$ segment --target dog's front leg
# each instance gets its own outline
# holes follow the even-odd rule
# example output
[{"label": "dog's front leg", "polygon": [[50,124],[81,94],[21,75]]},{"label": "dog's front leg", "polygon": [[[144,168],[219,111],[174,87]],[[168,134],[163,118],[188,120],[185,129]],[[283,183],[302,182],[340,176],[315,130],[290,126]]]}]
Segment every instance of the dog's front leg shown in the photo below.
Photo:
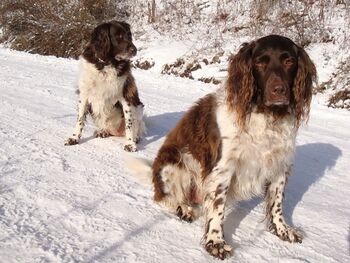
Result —
[{"label": "dog's front leg", "polygon": [[135,107],[131,105],[132,104],[124,99],[121,102],[123,109],[125,121],[125,131],[126,141],[124,144],[124,150],[126,151],[133,152],[137,151],[136,143],[137,143],[135,116],[136,112],[135,111]]},{"label": "dog's front leg", "polygon": [[225,207],[226,200],[228,191],[233,173],[234,173],[233,169],[229,169],[227,165],[220,166],[220,163],[206,179],[205,184],[205,201],[204,201],[206,220],[205,233],[203,238],[205,249],[213,256],[222,259],[224,259],[230,256],[232,252],[232,248],[228,245],[226,243],[224,239],[223,226]]},{"label": "dog's front leg", "polygon": [[85,98],[84,100],[79,100],[78,109],[78,115],[76,124],[74,132],[72,136],[72,137],[66,139],[64,143],[66,145],[73,145],[78,144],[79,140],[81,137],[83,128],[85,124],[86,118],[88,111],[88,102]]},{"label": "dog's front leg", "polygon": [[283,214],[283,207],[284,189],[287,182],[287,179],[290,174],[291,170],[290,168],[284,175],[278,177],[273,181],[268,183],[266,190],[265,198],[266,204],[266,217],[268,221],[269,232],[270,231],[284,241],[295,242],[302,243],[302,235],[295,229],[288,225],[285,221]]}]

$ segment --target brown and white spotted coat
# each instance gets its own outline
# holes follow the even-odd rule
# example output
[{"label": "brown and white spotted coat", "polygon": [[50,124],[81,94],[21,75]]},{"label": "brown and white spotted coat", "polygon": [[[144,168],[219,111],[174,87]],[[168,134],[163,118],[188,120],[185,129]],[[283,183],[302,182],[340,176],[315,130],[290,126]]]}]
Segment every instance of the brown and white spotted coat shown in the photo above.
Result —
[{"label": "brown and white spotted coat", "polygon": [[154,185],[154,199],[186,221],[193,221],[203,212],[205,219],[205,229],[203,237],[203,245],[208,252],[215,257],[222,259],[226,258],[232,254],[232,248],[225,242],[223,228],[225,209],[228,198],[234,202],[265,194],[266,204],[266,217],[271,231],[283,240],[291,242],[301,242],[302,238],[301,234],[286,223],[283,216],[282,204],[285,186],[292,167],[297,130],[302,120],[307,119],[311,97],[312,82],[316,79],[316,68],[303,49],[299,47],[289,39],[280,36],[272,35],[257,40],[243,46],[236,56],[231,58],[226,82],[221,88],[199,100],[183,117],[177,125],[168,135],[152,165],[152,169],[146,169],[147,162],[143,162],[145,171],[151,171]]},{"label": "brown and white spotted coat", "polygon": [[120,136],[125,136],[126,140],[123,147],[127,151],[137,151],[136,145],[145,131],[145,126],[143,120],[143,105],[139,98],[138,91],[133,77],[131,73],[130,62],[130,58],[136,54],[136,48],[132,42],[130,27],[127,23],[123,22],[112,21],[100,25],[93,31],[90,41],[80,58],[80,73],[78,87],[79,100],[78,111],[78,116],[73,136],[69,138],[65,141],[65,145],[73,145],[79,142],[87,115],[90,114],[97,128],[95,135],[97,137]]}]

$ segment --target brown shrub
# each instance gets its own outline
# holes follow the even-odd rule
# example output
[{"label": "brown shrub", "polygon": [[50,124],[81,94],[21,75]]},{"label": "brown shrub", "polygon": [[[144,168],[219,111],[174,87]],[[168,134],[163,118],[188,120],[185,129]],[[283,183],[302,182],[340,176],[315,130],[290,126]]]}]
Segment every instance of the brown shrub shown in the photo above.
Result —
[{"label": "brown shrub", "polygon": [[142,59],[137,59],[134,63],[133,61],[133,66],[136,68],[141,68],[139,69],[147,70],[151,68],[155,65],[155,63],[152,59],[146,60],[148,59],[144,59],[140,58]]},{"label": "brown shrub", "polygon": [[212,84],[217,85],[221,83],[222,81],[217,79],[213,77],[209,77],[205,78],[207,77],[201,77],[203,78],[199,78],[198,80],[203,82],[206,83],[214,83]]},{"label": "brown shrub", "polygon": [[344,89],[346,90],[340,90],[333,94],[328,101],[328,107],[337,108],[343,108],[350,109],[350,90],[348,89]]},{"label": "brown shrub", "polygon": [[162,70],[161,73],[164,74],[179,76],[184,78],[188,78],[193,79],[192,72],[201,68],[201,66],[197,60],[188,63],[187,64],[183,58],[179,58],[173,63],[164,65]]},{"label": "brown shrub", "polygon": [[0,41],[6,43],[11,48],[22,51],[27,51],[44,55],[53,55],[61,57],[72,57],[76,58],[80,55],[82,48],[89,37],[91,30],[97,25],[104,21],[126,17],[129,14],[118,11],[116,1],[110,0],[83,0],[79,1],[71,0],[61,0],[57,1],[43,0],[2,0],[0,6],[0,21],[3,31]]}]

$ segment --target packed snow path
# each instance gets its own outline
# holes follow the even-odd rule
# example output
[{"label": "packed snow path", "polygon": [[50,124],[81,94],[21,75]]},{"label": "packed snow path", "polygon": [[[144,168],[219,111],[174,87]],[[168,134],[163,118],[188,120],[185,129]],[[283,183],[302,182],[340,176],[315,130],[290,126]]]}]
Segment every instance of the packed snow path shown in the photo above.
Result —
[{"label": "packed snow path", "polygon": [[[77,61],[40,56],[0,49],[0,262],[177,262],[219,262],[210,257],[200,245],[203,219],[191,224],[183,222],[161,210],[152,200],[152,188],[136,183],[123,166],[122,138],[96,139],[92,137],[93,127],[88,125],[84,131],[81,144],[68,147],[63,145],[64,139],[72,133],[76,117],[76,97],[75,93],[78,65]],[[297,140],[296,159],[293,174],[286,189],[285,211],[286,219],[305,233],[303,244],[290,244],[282,241],[265,230],[263,206],[259,198],[228,208],[225,224],[225,236],[228,243],[234,246],[234,256],[226,262],[350,262],[350,113],[346,111],[329,109],[318,103],[316,98],[313,103],[309,124],[301,129]],[[193,101],[216,88],[199,82],[160,75],[150,71],[135,70],[134,73],[147,115],[148,135],[142,142],[136,155],[149,158],[154,157],[166,134],[176,123]]]}]

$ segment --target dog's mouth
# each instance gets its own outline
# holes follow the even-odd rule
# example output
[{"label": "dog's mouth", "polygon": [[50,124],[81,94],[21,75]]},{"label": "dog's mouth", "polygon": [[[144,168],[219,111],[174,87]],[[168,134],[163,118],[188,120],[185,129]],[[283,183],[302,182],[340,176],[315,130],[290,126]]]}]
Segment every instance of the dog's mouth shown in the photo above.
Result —
[{"label": "dog's mouth", "polygon": [[266,100],[265,102],[265,106],[269,107],[274,106],[287,106],[289,105],[289,101],[288,98],[282,98],[278,100]]},{"label": "dog's mouth", "polygon": [[136,52],[129,51],[131,52],[127,52],[122,54],[117,54],[114,58],[117,60],[128,60],[135,56],[136,54]]},{"label": "dog's mouth", "polygon": [[123,53],[125,54],[117,54],[115,57],[116,60],[128,60],[132,57],[133,57],[132,55],[128,53]]},{"label": "dog's mouth", "polygon": [[115,55],[115,59],[118,60],[128,60],[135,56],[136,56],[137,52],[137,50],[135,46],[133,45],[131,46],[122,52]]}]

